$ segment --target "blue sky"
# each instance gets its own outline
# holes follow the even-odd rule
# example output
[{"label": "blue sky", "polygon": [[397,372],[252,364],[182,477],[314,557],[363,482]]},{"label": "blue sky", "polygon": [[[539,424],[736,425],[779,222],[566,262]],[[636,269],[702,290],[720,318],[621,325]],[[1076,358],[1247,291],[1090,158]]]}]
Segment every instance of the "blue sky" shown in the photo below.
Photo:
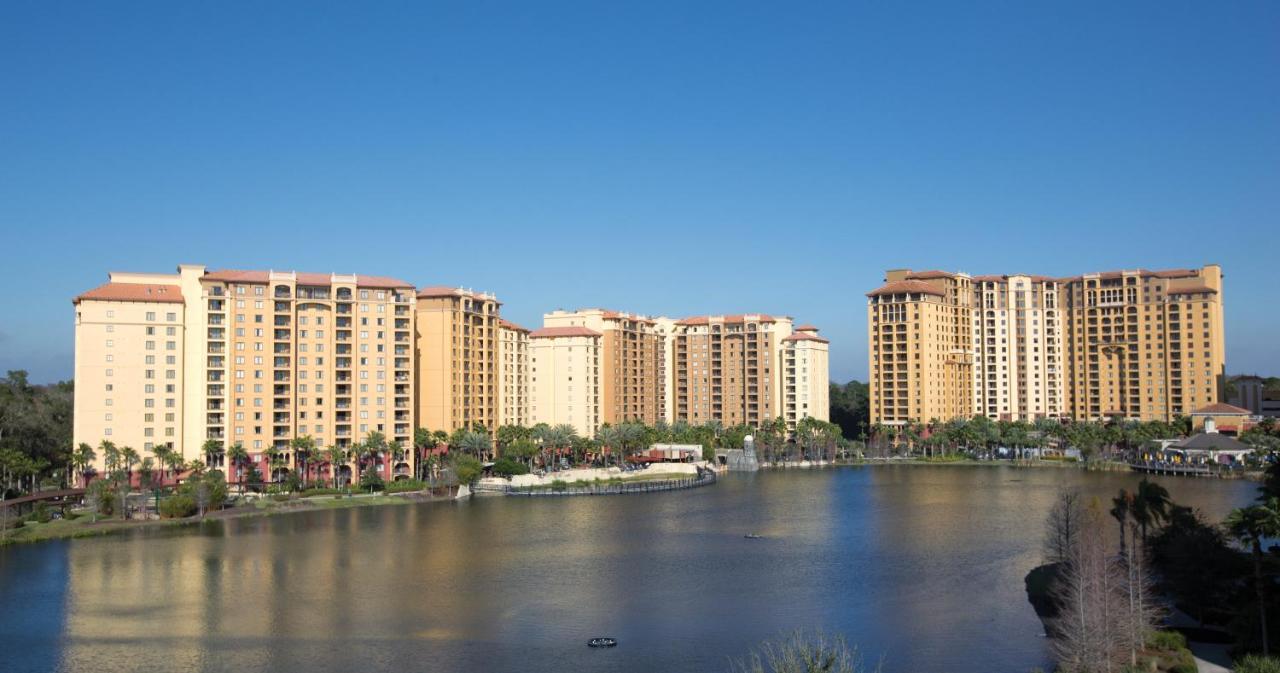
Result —
[{"label": "blue sky", "polygon": [[71,376],[73,345],[71,296],[104,281],[107,270],[170,271],[178,264],[391,274],[421,285],[460,285],[497,292],[509,319],[536,326],[544,310],[590,306],[668,315],[749,312],[783,313],[819,325],[832,341],[832,380],[866,377],[865,294],[893,267],[1063,275],[1118,268],[1224,265],[1229,371],[1280,374],[1277,257],[1280,234],[1280,2],[721,2],[57,3],[13,0],[0,5],[0,251],[0,369],[26,368],[38,382]]}]

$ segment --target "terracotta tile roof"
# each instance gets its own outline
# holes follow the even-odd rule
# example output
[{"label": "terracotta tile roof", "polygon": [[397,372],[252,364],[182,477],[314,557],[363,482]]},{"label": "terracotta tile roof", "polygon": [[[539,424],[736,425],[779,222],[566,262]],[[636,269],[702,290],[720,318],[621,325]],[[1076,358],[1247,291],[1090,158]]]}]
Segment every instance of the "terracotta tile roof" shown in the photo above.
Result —
[{"label": "terracotta tile roof", "polygon": [[530,338],[541,338],[574,337],[580,336],[591,337],[601,337],[601,333],[582,326],[565,326],[561,327],[546,327],[535,330],[530,333]]},{"label": "terracotta tile roof", "polygon": [[958,276],[958,274],[940,270],[925,270],[927,271],[911,272],[904,277],[908,280],[930,280],[946,278],[953,278]]},{"label": "terracotta tile roof", "polygon": [[877,289],[867,293],[868,297],[874,296],[898,294],[910,294],[919,293],[930,294],[938,296],[945,296],[945,292],[926,282],[918,280],[903,280],[888,283]]},{"label": "terracotta tile roof", "polygon": [[173,303],[184,303],[180,285],[109,282],[98,287],[81,294],[73,299],[73,304],[84,300],[124,301]]},{"label": "terracotta tile roof", "polygon": [[[268,283],[272,272],[259,270],[235,270],[228,269],[207,272],[201,279],[206,280],[239,283]],[[412,288],[413,285],[405,281],[388,277],[360,275],[354,275],[356,279],[356,287],[363,287],[392,289],[403,288]],[[331,285],[333,280],[333,274],[302,272],[295,272],[297,285]]]},{"label": "terracotta tile roof", "polygon": [[1211,293],[1215,294],[1219,291],[1206,285],[1197,285],[1199,286],[1194,286],[1179,288],[1171,288],[1167,291],[1169,295],[1180,294],[1205,293]]},{"label": "terracotta tile roof", "polygon": [[1224,403],[1215,403],[1193,411],[1192,414],[1197,415],[1251,415],[1251,411],[1247,409]]},{"label": "terracotta tile roof", "polygon": [[646,316],[621,312],[605,309],[596,309],[601,311],[603,318],[614,320],[629,320],[651,324],[656,324],[656,321]]},{"label": "terracotta tile roof", "polygon": [[830,343],[828,339],[813,334],[801,332],[797,332],[783,339],[784,342],[789,341],[813,341],[823,343]]},{"label": "terracotta tile roof", "polygon": [[464,297],[484,301],[492,301],[501,305],[502,302],[498,300],[494,296],[463,289],[444,286],[430,286],[419,289],[417,293],[418,298]]},{"label": "terracotta tile roof", "polygon": [[679,325],[706,325],[713,322],[722,323],[746,323],[750,317],[752,322],[771,323],[776,322],[775,318],[769,315],[763,314],[741,314],[737,315],[713,316],[695,316],[682,319],[675,323]]},{"label": "terracotta tile roof", "polygon": [[809,324],[804,324],[795,328],[795,331],[799,332],[802,331],[811,331],[816,332],[820,329],[813,325]]},{"label": "terracotta tile roof", "polygon": [[501,327],[506,329],[525,332],[530,332],[529,329],[502,318],[498,318],[498,322]]},{"label": "terracotta tile roof", "polygon": [[1087,276],[1107,280],[1117,279],[1129,275],[1136,275],[1140,277],[1151,277],[1165,279],[1188,278],[1200,276],[1199,271],[1194,269],[1181,269],[1151,270],[1138,268],[1133,270],[1118,270],[1072,276],[1056,279],[1060,282],[1074,282],[1083,280]]},{"label": "terracotta tile roof", "polygon": [[1048,282],[1058,282],[1060,279],[1053,277],[1041,275],[1025,274],[1016,274],[984,275],[972,276],[973,282],[1002,282],[1014,276],[1020,276],[1028,278],[1033,282],[1041,283]]}]

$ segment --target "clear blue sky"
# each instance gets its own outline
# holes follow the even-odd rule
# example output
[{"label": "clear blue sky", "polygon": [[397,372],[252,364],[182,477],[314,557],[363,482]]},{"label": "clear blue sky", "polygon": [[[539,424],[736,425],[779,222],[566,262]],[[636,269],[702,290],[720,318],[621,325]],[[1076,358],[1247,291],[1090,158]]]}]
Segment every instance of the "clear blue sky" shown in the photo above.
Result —
[{"label": "clear blue sky", "polygon": [[108,270],[172,271],[176,264],[372,273],[497,292],[509,318],[533,326],[550,309],[597,306],[655,314],[771,312],[815,323],[831,338],[833,380],[866,377],[865,294],[892,267],[1063,275],[1116,268],[1224,265],[1229,370],[1280,374],[1280,279],[1280,2],[1244,2],[710,2],[203,3],[139,2],[58,3],[12,0],[0,5],[0,342],[0,369],[27,368],[39,382],[72,374],[72,295],[103,282]]}]

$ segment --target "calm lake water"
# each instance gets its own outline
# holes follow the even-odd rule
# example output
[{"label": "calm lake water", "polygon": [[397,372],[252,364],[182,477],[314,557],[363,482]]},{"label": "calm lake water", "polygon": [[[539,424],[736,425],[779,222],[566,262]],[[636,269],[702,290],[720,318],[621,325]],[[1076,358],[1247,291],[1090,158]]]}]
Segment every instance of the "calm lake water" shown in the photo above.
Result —
[{"label": "calm lake water", "polygon": [[[0,670],[14,672],[298,671],[310,673],[365,671],[721,671],[760,640],[799,626],[843,633],[872,660],[883,657],[887,672],[1023,672],[1048,663],[1042,629],[1024,595],[1023,576],[1039,562],[1042,523],[1059,485],[1073,485],[1105,498],[1138,481],[1134,475],[1055,469],[896,466],[729,475],[713,486],[688,491],[626,496],[525,499],[488,497],[467,502],[324,511],[0,549]],[[1197,506],[1214,520],[1255,497],[1255,483],[1163,477],[1175,501]],[[589,650],[584,641],[595,635],[615,635],[621,644],[612,650]],[[760,541],[742,538],[749,531],[768,536]]]}]

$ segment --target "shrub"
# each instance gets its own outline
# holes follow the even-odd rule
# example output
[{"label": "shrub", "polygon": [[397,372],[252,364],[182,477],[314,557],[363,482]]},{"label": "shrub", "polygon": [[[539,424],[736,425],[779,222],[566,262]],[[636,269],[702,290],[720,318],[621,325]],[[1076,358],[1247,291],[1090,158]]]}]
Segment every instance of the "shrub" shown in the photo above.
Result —
[{"label": "shrub", "polygon": [[1264,657],[1257,655],[1248,655],[1241,659],[1235,662],[1233,670],[1237,673],[1280,673],[1280,658],[1270,657]]},{"label": "shrub", "polygon": [[494,463],[492,467],[492,473],[502,476],[509,476],[526,474],[530,471],[526,465],[508,458],[501,458]]},{"label": "shrub", "polygon": [[424,481],[413,479],[405,479],[387,484],[385,491],[387,494],[420,491],[427,487]]},{"label": "shrub", "polygon": [[303,497],[330,495],[336,495],[342,492],[338,489],[323,487],[314,487],[303,490],[300,494]]},{"label": "shrub", "polygon": [[361,475],[359,485],[360,489],[372,492],[376,490],[382,490],[384,487],[384,482],[382,478],[378,473],[376,469],[367,469]]},{"label": "shrub", "polygon": [[277,502],[286,502],[292,499],[292,495],[285,493],[277,493],[270,495],[270,500]]},{"label": "shrub", "polygon": [[562,491],[566,489],[567,485],[566,481],[559,479],[557,479],[552,482],[551,486],[553,490]]},{"label": "shrub", "polygon": [[301,477],[295,472],[292,471],[287,474],[282,482],[282,487],[286,490],[292,492],[297,492],[301,491],[303,486],[302,484]]},{"label": "shrub", "polygon": [[1147,635],[1146,646],[1151,649],[1162,650],[1178,650],[1187,648],[1187,641],[1185,635],[1177,631],[1153,631]]},{"label": "shrub", "polygon": [[106,479],[97,479],[92,482],[88,488],[86,499],[90,506],[97,514],[108,517],[115,513],[116,493],[111,482]]},{"label": "shrub", "polygon": [[181,493],[161,500],[159,507],[159,513],[164,518],[185,518],[194,515],[197,511],[197,505],[194,499],[189,495]]},{"label": "shrub", "polygon": [[40,501],[34,506],[32,514],[32,520],[41,523],[47,523],[51,520],[52,516],[47,503]]}]

